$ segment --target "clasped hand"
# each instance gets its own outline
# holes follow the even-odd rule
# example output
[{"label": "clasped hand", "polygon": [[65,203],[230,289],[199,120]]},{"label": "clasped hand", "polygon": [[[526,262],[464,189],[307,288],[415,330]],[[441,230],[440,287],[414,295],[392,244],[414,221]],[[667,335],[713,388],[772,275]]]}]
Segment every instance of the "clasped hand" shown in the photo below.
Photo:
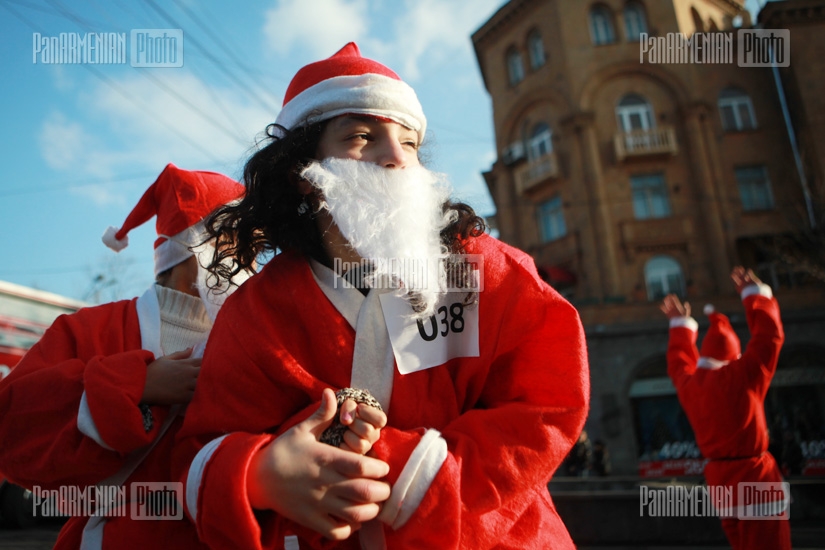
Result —
[{"label": "clasped hand", "polygon": [[331,389],[324,389],[320,408],[311,416],[295,426],[255,453],[250,464],[247,477],[247,491],[251,506],[257,509],[270,509],[333,540],[343,540],[379,514],[382,504],[390,495],[390,485],[380,479],[389,473],[388,463],[365,455],[380,436],[380,430],[386,423],[386,416],[379,410],[349,401],[342,405],[340,420],[349,428],[339,449],[320,442],[321,435],[337,414],[336,398]]}]

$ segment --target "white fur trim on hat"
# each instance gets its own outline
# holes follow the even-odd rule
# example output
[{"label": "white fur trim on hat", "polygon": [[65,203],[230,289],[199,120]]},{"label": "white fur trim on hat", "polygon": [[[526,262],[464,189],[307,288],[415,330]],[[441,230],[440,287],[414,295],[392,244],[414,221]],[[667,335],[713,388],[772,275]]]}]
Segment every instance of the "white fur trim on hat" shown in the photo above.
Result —
[{"label": "white fur trim on hat", "polygon": [[119,252],[128,246],[129,240],[127,235],[122,239],[117,239],[116,234],[119,229],[111,226],[106,229],[102,237],[102,240],[105,245],[116,252]]},{"label": "white fur trim on hat", "polygon": [[192,226],[171,237],[163,235],[158,235],[167,239],[156,247],[154,252],[155,276],[167,270],[184,261],[195,254],[191,248],[199,245],[205,240],[206,235],[202,221]]},{"label": "white fur trim on hat", "polygon": [[419,101],[413,89],[405,82],[381,75],[369,73],[368,74],[340,76],[327,79],[304,90],[289,101],[278,114],[275,123],[289,130],[303,125],[330,119],[343,114],[362,114],[387,118],[415,131],[419,134],[419,142],[423,141],[426,128],[426,119]]}]

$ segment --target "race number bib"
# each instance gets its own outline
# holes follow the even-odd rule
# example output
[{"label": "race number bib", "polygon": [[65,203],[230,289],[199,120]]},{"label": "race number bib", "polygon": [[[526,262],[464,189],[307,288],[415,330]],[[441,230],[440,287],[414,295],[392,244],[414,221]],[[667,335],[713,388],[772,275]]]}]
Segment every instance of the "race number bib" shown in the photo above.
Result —
[{"label": "race number bib", "polygon": [[462,303],[464,293],[447,293],[438,305],[435,314],[426,319],[416,320],[411,317],[410,305],[403,297],[394,293],[387,293],[380,296],[382,308],[399,372],[403,375],[440,365],[451,359],[462,357],[479,357],[478,305],[466,306]]}]

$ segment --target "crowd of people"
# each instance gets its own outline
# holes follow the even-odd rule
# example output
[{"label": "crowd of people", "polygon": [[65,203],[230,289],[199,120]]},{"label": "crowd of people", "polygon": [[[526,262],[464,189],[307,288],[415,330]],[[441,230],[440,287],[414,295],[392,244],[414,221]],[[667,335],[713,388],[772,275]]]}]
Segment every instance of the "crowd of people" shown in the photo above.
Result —
[{"label": "crowd of people", "polygon": [[[176,520],[141,521],[111,509],[92,517],[72,517],[61,532],[56,547],[393,548],[574,547],[547,491],[547,483],[581,432],[588,409],[589,381],[583,329],[576,310],[540,278],[531,257],[490,237],[472,207],[454,200],[446,178],[423,167],[418,157],[428,123],[413,89],[388,67],[364,57],[352,42],[331,57],[305,66],[294,77],[266,141],[246,162],[242,185],[218,174],[167,167],[119,228],[107,231],[103,241],[116,250],[128,245],[128,231],[156,216],[155,283],[142,297],[85,309],[58,319],[0,387],[0,469],[12,480],[27,486],[131,486],[145,482],[179,483],[186,515]],[[255,263],[262,253],[279,252],[259,271]],[[343,428],[336,440],[325,437],[333,423]]]},{"label": "crowd of people", "polygon": [[[386,65],[364,57],[353,42],[331,56],[303,67],[289,83],[281,110],[260,147],[246,162],[241,183],[219,174],[167,166],[121,225],[106,232],[104,242],[117,251],[128,245],[128,231],[156,217],[155,285],[139,298],[88,308],[58,319],[0,386],[0,471],[24,486],[124,486],[157,481],[181,488],[178,496],[185,512],[179,518],[148,521],[109,509],[90,517],[71,517],[59,535],[56,548],[574,548],[546,487],[553,474],[608,476],[611,462],[604,441],[591,442],[583,428],[589,405],[589,373],[583,327],[576,310],[540,277],[530,256],[487,235],[483,220],[466,204],[456,201],[444,176],[422,166],[419,156],[428,123],[414,90]],[[671,320],[670,372],[709,464],[706,476],[719,484],[747,478],[754,469],[775,474],[760,422],[744,425],[741,411],[719,412],[709,397],[712,391],[738,392],[746,379],[757,388],[748,406],[762,403],[782,340],[777,305],[750,272],[735,271],[736,288],[759,290],[744,300],[755,336],[742,358],[726,356],[729,365],[701,370],[689,307],[669,296],[662,307]],[[721,443],[710,418],[726,430],[743,429],[736,446]],[[725,528],[736,548],[755,535],[740,524]],[[276,253],[262,269],[255,262],[265,253]],[[726,383],[703,382],[713,375]]]}]

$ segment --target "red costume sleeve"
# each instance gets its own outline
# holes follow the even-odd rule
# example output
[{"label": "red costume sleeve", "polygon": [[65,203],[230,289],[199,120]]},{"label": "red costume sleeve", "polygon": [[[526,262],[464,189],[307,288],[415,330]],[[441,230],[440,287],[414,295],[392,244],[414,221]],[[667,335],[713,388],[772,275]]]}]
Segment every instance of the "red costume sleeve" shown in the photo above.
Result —
[{"label": "red costume sleeve", "polygon": [[[133,302],[118,302],[59,317],[0,385],[0,470],[13,481],[24,486],[40,485],[46,488],[61,485],[91,485],[118,471],[126,454],[151,442],[156,435],[166,413],[164,408],[153,406],[154,426],[150,433],[145,431],[141,412],[138,406],[145,380],[146,365],[154,359],[151,353],[140,349],[140,332]],[[78,429],[78,418],[83,395],[104,446]]]},{"label": "red costume sleeve", "polygon": [[[447,455],[427,479],[420,505],[390,519],[397,527],[384,527],[388,548],[484,547],[506,542],[525,548],[540,525],[538,536],[546,547],[573,547],[567,532],[551,506],[547,483],[579,435],[587,414],[589,383],[584,332],[575,308],[539,279],[529,257],[516,251],[485,255],[486,287],[480,297],[480,358],[454,359],[440,366],[403,376],[396,372],[389,421],[373,451],[391,465],[388,482],[395,484],[424,437],[442,440]],[[175,452],[174,471],[186,484],[187,512],[194,518],[201,538],[209,545],[263,548],[295,532],[313,548],[331,545],[274,515],[253,512],[245,495],[246,469],[254,451],[299,417],[314,409],[323,389],[349,386],[355,333],[312,282],[308,267],[299,269],[278,257],[228,299],[213,327],[194,399],[189,406]],[[294,278],[280,275],[278,270],[302,273]],[[340,548],[357,547],[357,541],[347,540]]]},{"label": "red costume sleeve", "polygon": [[692,326],[674,326],[670,328],[667,355],[668,373],[674,385],[677,389],[681,386],[686,377],[691,376],[696,371],[699,354],[696,344],[698,332]]},{"label": "red costume sleeve", "polygon": [[757,294],[749,296],[743,301],[746,312],[746,317],[751,337],[742,355],[741,368],[745,369],[745,375],[752,384],[764,386],[765,392],[776,370],[780,351],[784,341],[784,333],[778,303],[776,299]]}]

